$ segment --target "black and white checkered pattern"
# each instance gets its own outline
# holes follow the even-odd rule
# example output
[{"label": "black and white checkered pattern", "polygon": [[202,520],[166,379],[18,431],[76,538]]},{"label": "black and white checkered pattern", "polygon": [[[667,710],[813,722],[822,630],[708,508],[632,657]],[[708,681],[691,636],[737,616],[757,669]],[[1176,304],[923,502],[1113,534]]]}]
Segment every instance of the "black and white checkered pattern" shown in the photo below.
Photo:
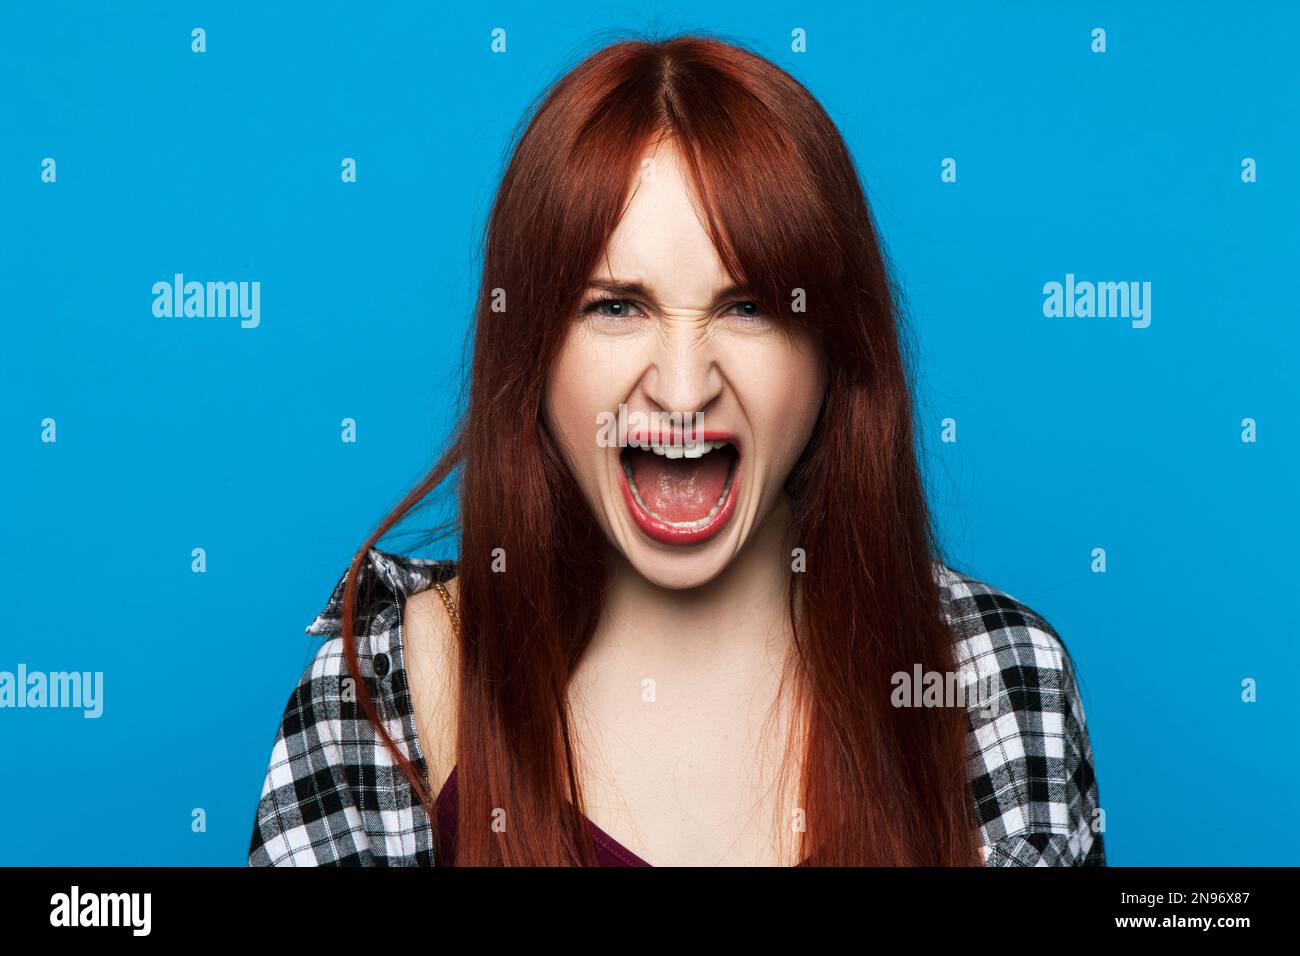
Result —
[{"label": "black and white checkered pattern", "polygon": [[[1002,591],[935,563],[965,680],[993,681],[996,698],[969,704],[971,783],[987,866],[1105,866],[1103,838],[1095,822],[1098,794],[1085,718],[1070,658],[1059,636],[1041,616]],[[372,866],[427,866],[433,863],[431,822],[395,762],[356,704],[342,650],[341,623],[343,583],[341,578],[327,605],[306,631],[327,638],[303,674],[284,711],[261,793],[248,857],[249,866],[359,865]],[[358,653],[363,676],[391,736],[423,777],[427,777],[406,679],[400,620],[405,599],[455,575],[454,564],[407,557],[372,549],[359,577]]]},{"label": "black and white checkered pattern", "polygon": [[1105,866],[1105,855],[1091,745],[1071,658],[1061,638],[1046,620],[1005,592],[939,564],[937,571],[949,621],[957,636],[960,670],[992,685],[993,698],[968,707],[970,776],[983,842],[982,850],[987,866]]}]

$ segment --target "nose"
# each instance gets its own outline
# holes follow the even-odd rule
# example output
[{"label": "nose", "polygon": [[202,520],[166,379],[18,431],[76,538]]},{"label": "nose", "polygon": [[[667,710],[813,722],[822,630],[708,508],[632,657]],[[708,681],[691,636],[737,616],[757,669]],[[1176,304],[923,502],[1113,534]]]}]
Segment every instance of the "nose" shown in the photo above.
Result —
[{"label": "nose", "polygon": [[661,411],[691,415],[708,411],[722,393],[725,383],[710,337],[694,326],[685,325],[665,330],[659,334],[642,381],[642,387],[647,399]]}]

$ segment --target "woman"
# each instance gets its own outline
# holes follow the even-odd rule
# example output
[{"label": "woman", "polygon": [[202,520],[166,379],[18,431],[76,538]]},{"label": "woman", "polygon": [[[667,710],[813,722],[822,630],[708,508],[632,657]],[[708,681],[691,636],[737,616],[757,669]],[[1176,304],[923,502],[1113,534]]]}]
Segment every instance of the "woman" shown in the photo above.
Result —
[{"label": "woman", "polygon": [[[488,223],[467,411],[450,451],[366,541],[309,632],[328,637],[288,704],[263,788],[249,864],[506,865],[1075,865],[1104,863],[1090,746],[1068,652],[1053,628],[1029,607],[941,562],[916,460],[910,395],[893,296],[865,197],[846,146],[826,113],[798,82],[764,58],[713,39],[691,36],[607,46],[557,82],[525,127],[506,170]],[[432,562],[379,551],[375,542],[456,470],[459,477],[458,562]]]}]

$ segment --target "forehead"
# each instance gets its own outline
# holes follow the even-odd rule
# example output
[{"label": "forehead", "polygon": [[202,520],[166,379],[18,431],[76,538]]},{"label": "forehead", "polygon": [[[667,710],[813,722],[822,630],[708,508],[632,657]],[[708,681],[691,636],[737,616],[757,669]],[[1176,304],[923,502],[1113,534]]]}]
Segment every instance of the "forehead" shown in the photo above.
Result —
[{"label": "forehead", "polygon": [[652,150],[636,166],[629,205],[610,239],[606,252],[597,265],[592,278],[640,282],[662,303],[681,306],[707,304],[718,291],[732,284],[694,204],[689,175],[675,146],[665,142]]}]

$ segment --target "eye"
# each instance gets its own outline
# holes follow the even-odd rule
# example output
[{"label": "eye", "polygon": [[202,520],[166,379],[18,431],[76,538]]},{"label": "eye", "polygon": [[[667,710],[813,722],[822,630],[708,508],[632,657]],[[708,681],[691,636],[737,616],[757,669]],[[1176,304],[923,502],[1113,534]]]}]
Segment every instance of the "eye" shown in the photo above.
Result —
[{"label": "eye", "polygon": [[582,309],[583,315],[595,315],[605,318],[619,319],[636,317],[642,314],[638,306],[630,300],[607,297],[601,297],[588,302]]},{"label": "eye", "polygon": [[765,318],[763,311],[757,304],[751,301],[741,301],[730,306],[724,315],[733,315],[752,320],[760,320]]}]

